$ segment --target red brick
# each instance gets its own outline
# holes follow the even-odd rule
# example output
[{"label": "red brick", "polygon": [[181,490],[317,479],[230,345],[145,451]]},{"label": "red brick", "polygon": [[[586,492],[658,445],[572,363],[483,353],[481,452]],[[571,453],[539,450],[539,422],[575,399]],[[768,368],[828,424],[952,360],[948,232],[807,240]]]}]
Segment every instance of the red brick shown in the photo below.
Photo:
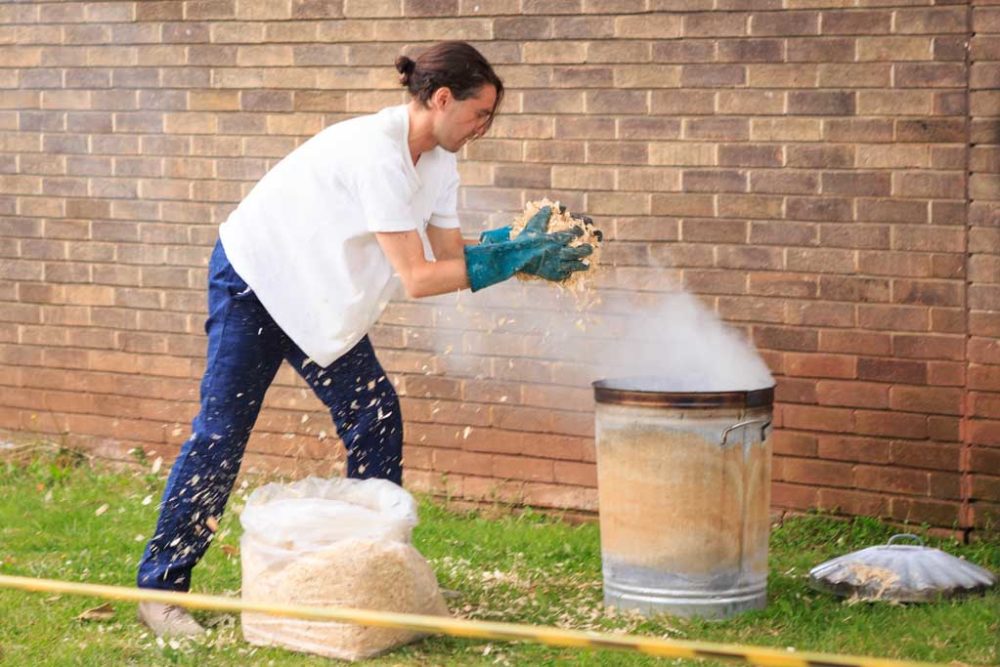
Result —
[{"label": "red brick", "polygon": [[794,271],[812,271],[820,273],[854,273],[855,253],[849,250],[835,249],[789,248],[786,253],[786,267]]},{"label": "red brick", "polygon": [[868,305],[863,304],[858,307],[858,321],[861,328],[902,331],[926,331],[930,329],[930,314],[927,309],[913,306]]},{"label": "red brick", "polygon": [[819,336],[819,350],[827,352],[875,354],[889,355],[891,346],[891,338],[890,334],[854,331],[821,330]]},{"label": "red brick", "polygon": [[892,498],[890,516],[899,521],[903,521],[914,524],[927,522],[940,526],[955,526],[958,522],[960,507],[958,503],[951,503],[924,499],[910,498]]},{"label": "red brick", "polygon": [[925,468],[933,470],[959,470],[960,448],[958,444],[947,445],[910,441],[892,441],[890,445],[891,462],[898,466],[914,468]]},{"label": "red brick", "polygon": [[986,391],[1000,391],[1000,366],[969,365],[969,388],[972,389]]},{"label": "red brick", "polygon": [[821,32],[825,34],[846,35],[881,34],[887,34],[891,32],[892,24],[892,12],[883,10],[873,11],[834,10],[821,12]]},{"label": "red brick", "polygon": [[703,171],[686,170],[683,174],[683,187],[686,192],[746,192],[747,187],[746,183],[747,179],[745,172],[725,170]]},{"label": "red brick", "polygon": [[[790,194],[810,194],[819,192],[819,175],[809,172],[794,172],[786,170],[768,170],[751,172],[750,187],[751,192]],[[788,217],[797,217],[793,211]]]},{"label": "red brick", "polygon": [[937,333],[959,334],[965,332],[965,323],[966,314],[964,310],[957,308],[930,308],[930,331]]},{"label": "red brick", "polygon": [[597,473],[595,465],[591,463],[581,463],[566,461],[557,461],[554,465],[554,478],[558,483],[592,487],[596,487],[597,483]]},{"label": "red brick", "polygon": [[781,328],[777,327],[754,327],[753,338],[755,344],[766,349],[805,351],[816,351],[818,342],[818,332],[814,330]]},{"label": "red brick", "polygon": [[923,387],[915,387],[895,386],[890,391],[890,404],[893,410],[935,414],[958,415],[962,413],[962,391],[958,389]]},{"label": "red brick", "polygon": [[969,464],[972,471],[977,472],[994,473],[1000,470],[1000,449],[980,447],[973,447],[970,452],[970,459]]},{"label": "red brick", "polygon": [[786,324],[831,327],[851,327],[856,324],[855,309],[853,304],[823,302],[813,301],[787,302],[785,320]]},{"label": "red brick", "polygon": [[560,509],[579,509],[589,512],[596,512],[598,507],[596,489],[564,485],[557,485],[534,482],[526,482],[520,502],[534,506],[549,507]]},{"label": "red brick", "polygon": [[930,489],[930,477],[927,472],[908,469],[885,467],[879,467],[860,465],[854,470],[854,486],[859,488],[899,493],[921,495],[927,495]]},{"label": "red brick", "polygon": [[890,174],[875,172],[855,171],[850,173],[838,172],[822,172],[822,192],[832,194],[843,194],[853,196],[867,196],[876,197],[889,195],[891,191]]},{"label": "red brick", "polygon": [[498,455],[493,457],[492,474],[496,478],[550,482],[555,481],[553,461],[548,460],[518,456],[517,457]]},{"label": "red brick", "polygon": [[972,338],[969,342],[968,355],[969,361],[979,364],[986,364],[995,365],[1000,357],[1000,340],[984,338]]},{"label": "red brick", "polygon": [[854,166],[856,150],[854,146],[846,145],[816,146],[818,145],[791,145],[786,148],[787,154],[787,166],[792,167],[825,168],[846,168]]},{"label": "red brick", "polygon": [[911,361],[904,361],[892,359],[860,357],[858,361],[858,379],[867,380],[916,384],[922,384],[926,382],[927,372],[927,364],[923,362]]},{"label": "red brick", "polygon": [[775,392],[775,400],[779,402],[788,403],[816,404],[816,391],[815,382],[810,379],[798,379],[786,377],[781,377],[778,382]]},{"label": "red brick", "polygon": [[889,386],[884,384],[860,382],[836,381],[825,380],[817,383],[817,392],[818,402],[822,405],[857,407],[876,409],[889,407]]},{"label": "red brick", "polygon": [[814,486],[805,486],[797,484],[789,484],[778,482],[773,482],[771,490],[771,499],[774,506],[800,510],[805,510],[815,508],[818,501],[818,489]]},{"label": "red brick", "polygon": [[813,434],[792,431],[785,429],[772,431],[771,440],[774,453],[778,455],[786,455],[811,458],[817,456],[817,437]]},{"label": "red brick", "polygon": [[821,488],[818,493],[817,506],[827,511],[865,516],[885,516],[889,511],[890,500],[884,496],[879,494],[843,489]]},{"label": "red brick", "polygon": [[853,217],[852,202],[847,199],[826,196],[822,197],[789,197],[787,205],[787,217],[799,220],[822,221],[850,221]]},{"label": "red brick", "polygon": [[896,10],[895,32],[899,34],[921,34],[964,33],[968,28],[967,9],[963,7],[939,7],[931,9],[904,9]]},{"label": "red brick", "polygon": [[681,86],[685,88],[711,88],[731,86],[741,86],[746,84],[746,68],[741,65],[683,65],[681,69]]},{"label": "red brick", "polygon": [[[823,138],[827,141],[834,142],[891,142],[894,137],[894,121],[883,119],[851,118],[853,119],[832,119],[824,122]],[[912,138],[911,141],[925,141],[925,139]]]},{"label": "red brick", "polygon": [[927,417],[922,415],[877,411],[866,411],[858,410],[855,415],[855,424],[857,433],[864,435],[874,435],[917,439],[927,437]]},{"label": "red brick", "polygon": [[928,384],[936,386],[965,386],[966,366],[963,362],[951,362],[931,361],[928,365]]},{"label": "red brick", "polygon": [[890,225],[868,225],[856,223],[847,223],[845,224],[826,224],[821,227],[820,243],[825,246],[849,248],[877,248],[886,249],[890,247],[891,231]]},{"label": "red brick", "polygon": [[752,63],[757,62],[782,62],[784,57],[784,45],[782,40],[772,39],[742,39],[738,40],[719,40],[718,45],[719,61],[724,62]]},{"label": "red brick", "polygon": [[923,119],[919,120],[896,120],[896,140],[900,142],[935,143],[954,143],[963,142],[966,131],[966,120],[938,119]]},{"label": "red brick", "polygon": [[790,375],[797,376],[827,378],[853,378],[856,373],[856,358],[852,356],[847,356],[823,354],[798,354],[790,353],[785,355],[785,372]]},{"label": "red brick", "polygon": [[746,277],[737,272],[731,271],[685,270],[683,274],[683,285],[690,291],[700,294],[739,294],[745,291]]},{"label": "red brick", "polygon": [[896,357],[918,359],[936,359],[959,360],[964,358],[966,341],[963,337],[945,336],[911,335],[901,333],[892,335],[892,354]]},{"label": "red brick", "polygon": [[849,486],[852,478],[852,466],[846,463],[823,461],[811,459],[784,458],[782,467],[783,471],[782,481],[786,482],[824,486]]},{"label": "red brick", "polygon": [[841,116],[848,115],[853,115],[855,111],[855,98],[854,93],[845,91],[791,91],[788,95],[788,114],[795,115]]},{"label": "red brick", "polygon": [[931,415],[928,419],[928,437],[937,441],[959,441],[961,422],[958,418],[935,416]]},{"label": "red brick", "polygon": [[812,11],[787,11],[757,13],[750,16],[750,34],[757,36],[777,36],[814,35],[819,33],[819,13]]},{"label": "red brick", "polygon": [[883,439],[865,438],[837,435],[824,435],[819,438],[818,447],[818,456],[823,459],[879,464],[884,464],[890,462],[890,442]]},{"label": "red brick", "polygon": [[[998,422],[994,420],[973,420],[968,423],[967,436],[967,441],[974,445],[980,445],[994,447],[1000,447],[1000,429],[998,429]],[[977,450],[973,450],[974,455]]]},{"label": "red brick", "polygon": [[935,498],[949,500],[959,500],[963,497],[960,489],[961,483],[961,475],[957,472],[932,472],[930,475],[930,495]]},{"label": "red brick", "polygon": [[971,396],[971,407],[969,413],[973,417],[992,419],[1000,419],[1000,395],[994,394],[989,394],[973,393]]},{"label": "red brick", "polygon": [[854,413],[848,409],[786,405],[783,411],[783,422],[785,427],[806,430],[840,432],[849,432],[854,426]]},{"label": "red brick", "polygon": [[772,273],[751,273],[749,287],[749,293],[754,294],[805,298],[816,296],[818,291],[817,278],[806,274]]},{"label": "red brick", "polygon": [[427,424],[411,423],[407,425],[406,441],[423,446],[432,447],[458,448],[462,444],[461,437],[461,430],[456,431],[455,427],[451,425],[446,426]]},{"label": "red brick", "polygon": [[820,38],[810,37],[808,38],[793,38],[788,40],[787,51],[788,62],[818,62],[822,63],[839,62],[851,62],[855,60],[855,53],[856,49],[855,40],[850,38]]},{"label": "red brick", "polygon": [[[488,474],[492,471],[493,456],[489,454],[462,451],[451,449],[433,449],[431,465],[433,470],[451,473],[470,474]],[[406,456],[410,456],[408,448]]]},{"label": "red brick", "polygon": [[749,22],[747,14],[735,13],[703,12],[705,13],[689,13],[684,15],[683,29],[685,37],[707,37],[740,36],[746,34]]}]

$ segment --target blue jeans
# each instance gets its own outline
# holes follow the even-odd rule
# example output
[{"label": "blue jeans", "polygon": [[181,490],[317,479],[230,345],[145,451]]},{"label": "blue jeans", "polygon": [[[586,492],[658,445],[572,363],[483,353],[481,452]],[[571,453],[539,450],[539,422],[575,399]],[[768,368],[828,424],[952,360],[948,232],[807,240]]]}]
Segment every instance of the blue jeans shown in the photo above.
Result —
[{"label": "blue jeans", "polygon": [[221,516],[236,478],[246,446],[266,392],[283,359],[289,361],[329,409],[338,432],[347,448],[347,476],[357,478],[379,477],[401,484],[403,428],[397,394],[379,363],[367,337],[325,369],[310,360],[274,322],[254,294],[229,263],[220,241],[215,247],[209,265],[208,303],[209,313],[205,326],[208,337],[207,362],[201,385],[201,408],[192,425],[192,434],[183,447],[169,475],[154,536],[149,540],[139,566],[137,579],[139,587],[184,591],[190,588],[191,570],[204,554],[212,538],[214,524]]}]

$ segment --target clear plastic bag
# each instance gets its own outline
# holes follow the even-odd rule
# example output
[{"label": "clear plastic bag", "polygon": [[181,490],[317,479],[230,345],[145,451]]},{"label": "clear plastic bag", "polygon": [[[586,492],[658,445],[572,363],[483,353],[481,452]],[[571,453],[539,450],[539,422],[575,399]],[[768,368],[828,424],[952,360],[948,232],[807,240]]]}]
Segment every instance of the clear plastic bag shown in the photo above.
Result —
[{"label": "clear plastic bag", "polygon": [[[429,564],[410,543],[412,529],[417,523],[416,503],[408,492],[387,480],[323,479],[312,477],[290,484],[269,484],[253,491],[240,518],[244,528],[241,546],[244,599],[267,603],[347,607],[407,613],[443,615],[449,614]],[[254,613],[242,614],[244,639],[253,644],[274,645],[345,660],[357,660],[374,656],[416,639],[420,634],[411,631],[371,627],[336,622],[300,620]]]}]

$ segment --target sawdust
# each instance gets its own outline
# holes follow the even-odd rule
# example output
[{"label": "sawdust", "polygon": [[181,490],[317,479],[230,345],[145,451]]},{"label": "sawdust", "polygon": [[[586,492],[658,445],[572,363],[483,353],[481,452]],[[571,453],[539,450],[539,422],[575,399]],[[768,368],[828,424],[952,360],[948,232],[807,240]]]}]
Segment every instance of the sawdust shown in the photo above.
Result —
[{"label": "sawdust", "polygon": [[696,577],[710,577],[720,572],[739,573],[754,580],[766,577],[769,493],[769,463],[767,446],[758,442],[750,446],[721,447],[717,441],[706,439],[703,434],[685,431],[686,421],[678,420],[669,429],[659,424],[654,428],[629,422],[627,417],[616,422],[605,407],[598,430],[598,488],[602,513],[601,534],[604,555],[618,563]]},{"label": "sawdust", "polygon": [[[267,556],[267,547],[245,541],[243,551],[243,595],[244,599],[279,604],[350,607],[382,611],[437,615],[449,615],[434,573],[427,562],[411,544],[395,541],[358,538],[341,540],[327,548],[298,555],[293,559],[277,563]],[[247,612],[242,615],[243,634],[248,642],[259,645],[280,645],[290,649],[345,660],[357,660],[372,657],[417,639],[421,634],[407,630],[373,627],[328,621],[312,621],[284,618]]]},{"label": "sawdust", "polygon": [[[556,284],[570,292],[576,301],[579,310],[587,310],[600,303],[597,293],[593,288],[595,276],[599,269],[603,238],[603,234],[590,223],[583,220],[573,218],[570,211],[562,207],[560,203],[546,198],[526,203],[524,210],[511,224],[511,238],[515,237],[522,231],[529,220],[543,207],[550,206],[552,211],[548,223],[548,232],[566,231],[578,227],[583,230],[583,234],[569,244],[573,247],[588,244],[593,248],[593,253],[582,261],[590,267],[587,271],[573,272],[570,277]],[[522,281],[541,280],[538,277],[518,272],[517,278]]]},{"label": "sawdust", "polygon": [[849,601],[880,600],[887,591],[899,581],[899,574],[885,568],[858,563],[850,563],[847,568],[851,579],[851,584],[857,588]]}]

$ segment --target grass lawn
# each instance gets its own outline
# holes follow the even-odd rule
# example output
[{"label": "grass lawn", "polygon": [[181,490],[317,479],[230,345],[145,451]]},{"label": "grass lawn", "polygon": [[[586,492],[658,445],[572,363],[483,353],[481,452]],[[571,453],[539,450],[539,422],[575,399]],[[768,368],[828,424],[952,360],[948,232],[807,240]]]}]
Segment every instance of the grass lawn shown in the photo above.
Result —
[{"label": "grass lawn", "polygon": [[[461,592],[449,602],[454,613],[462,617],[636,633],[661,637],[750,644],[958,664],[990,665],[1000,663],[1000,591],[969,599],[922,605],[848,604],[806,586],[809,568],[831,557],[885,541],[895,530],[867,518],[844,522],[821,516],[795,518],[772,530],[768,608],[721,623],[663,617],[650,620],[606,613],[602,607],[599,538],[597,525],[572,526],[530,511],[515,517],[456,511],[425,500],[414,538],[416,547],[430,560],[443,587]],[[0,573],[117,585],[133,585],[136,562],[153,527],[166,469],[154,475],[101,471],[74,462],[72,457],[42,455],[28,462],[0,462]],[[91,598],[0,590],[0,665],[328,665],[327,659],[244,644],[235,616],[195,612],[214,631],[204,643],[162,643],[134,621],[135,604],[113,601],[114,616],[104,621],[77,621],[79,614],[105,601]],[[432,637],[368,663],[375,665],[640,665],[661,663],[649,657],[608,651],[592,652],[524,644]],[[214,545],[194,574],[195,591],[236,596],[240,586],[238,510],[250,487],[234,493]],[[968,546],[928,537],[927,543],[1000,571],[1000,536]]]}]

